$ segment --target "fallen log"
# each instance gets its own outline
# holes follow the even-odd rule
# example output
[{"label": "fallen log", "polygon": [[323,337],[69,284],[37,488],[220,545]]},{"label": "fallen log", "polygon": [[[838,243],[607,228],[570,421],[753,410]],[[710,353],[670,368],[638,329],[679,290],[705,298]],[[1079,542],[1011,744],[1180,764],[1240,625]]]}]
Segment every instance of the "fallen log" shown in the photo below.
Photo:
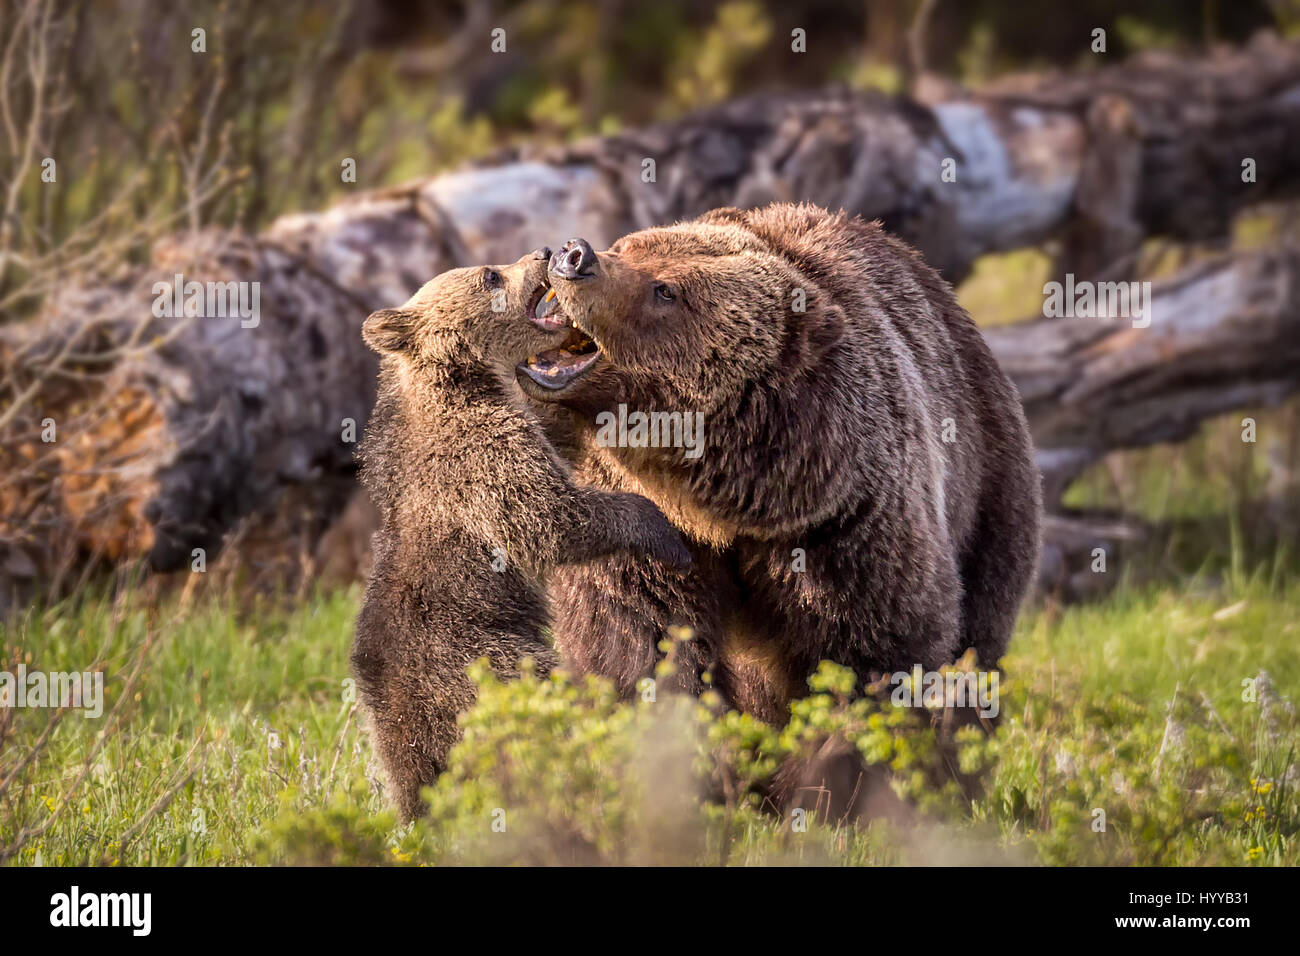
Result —
[{"label": "fallen log", "polygon": [[[205,234],[160,245],[149,267],[117,285],[62,290],[36,321],[0,335],[0,465],[0,578],[48,577],[89,557],[147,554],[156,569],[183,568],[199,548],[211,557],[232,527],[248,516],[277,513],[283,489],[309,487],[322,525],[341,508],[352,488],[352,451],[373,399],[374,362],[356,333],[367,311],[404,300],[423,280],[455,264],[510,261],[529,248],[581,234],[599,246],[632,229],[694,215],[713,207],[802,199],[880,219],[955,280],[983,253],[1060,239],[1070,268],[1100,269],[1148,233],[1193,240],[1225,234],[1231,216],[1250,202],[1290,195],[1300,181],[1300,45],[1263,35],[1244,50],[1220,50],[1205,58],[1149,55],[1077,78],[1048,75],[1007,80],[981,92],[927,105],[848,91],[755,96],[661,126],[552,149],[521,149],[455,173],[361,196],[324,212],[284,216],[260,236]],[[1106,447],[1177,437],[1199,416],[1284,394],[1296,384],[1275,365],[1294,329],[1279,317],[1251,332],[1251,349],[1216,374],[1217,337],[1183,377],[1162,374],[1150,338],[1114,338],[1075,320],[996,334],[997,348],[1022,383],[1053,490]],[[237,317],[155,316],[155,285],[180,273],[186,281],[247,283],[261,291],[261,318],[250,328]],[[1204,321],[1241,325],[1265,279],[1233,281]],[[1144,424],[1087,426],[1134,399]],[[1089,377],[1079,391],[1051,378],[1048,361]],[[1176,391],[1178,428],[1160,425],[1163,388]],[[1257,182],[1242,183],[1242,158],[1256,161]],[[1127,375],[1123,355],[1131,345],[1142,358]],[[1116,353],[1110,367],[1089,359],[1099,348]],[[1205,342],[1186,336],[1167,344],[1202,349]],[[1201,311],[1200,293],[1173,300]]]},{"label": "fallen log", "polygon": [[984,335],[1003,368],[1017,384],[1033,434],[1048,507],[1055,509],[1071,480],[1112,450],[1181,440],[1193,434],[1203,420],[1234,410],[1273,406],[1300,389],[1300,250],[1284,248],[1272,251],[1223,256],[1191,266],[1171,280],[1152,285],[1148,315],[1136,323],[1128,318],[1045,318],[987,330]]}]

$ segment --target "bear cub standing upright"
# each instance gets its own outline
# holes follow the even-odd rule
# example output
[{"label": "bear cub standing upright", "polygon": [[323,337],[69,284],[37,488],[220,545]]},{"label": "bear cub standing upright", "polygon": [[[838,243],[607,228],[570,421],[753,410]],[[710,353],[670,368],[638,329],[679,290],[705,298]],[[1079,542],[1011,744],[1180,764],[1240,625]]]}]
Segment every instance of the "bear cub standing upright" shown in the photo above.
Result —
[{"label": "bear cub standing upright", "polygon": [[519,659],[530,656],[542,672],[554,665],[553,653],[541,630],[549,623],[544,584],[551,568],[623,552],[643,553],[677,567],[689,565],[691,553],[658,508],[641,495],[579,487],[521,401],[512,368],[533,353],[557,346],[570,329],[545,281],[549,250],[540,250],[510,266],[457,269],[436,277],[399,309],[376,311],[364,324],[364,339],[382,355],[378,401],[361,448],[362,477],[383,517],[375,542],[374,566],[356,628],[352,665],[392,800],[408,821],[422,810],[421,788],[434,782],[459,734],[456,717],[473,703],[475,689],[465,670],[473,660],[486,656],[499,676],[517,672]]}]

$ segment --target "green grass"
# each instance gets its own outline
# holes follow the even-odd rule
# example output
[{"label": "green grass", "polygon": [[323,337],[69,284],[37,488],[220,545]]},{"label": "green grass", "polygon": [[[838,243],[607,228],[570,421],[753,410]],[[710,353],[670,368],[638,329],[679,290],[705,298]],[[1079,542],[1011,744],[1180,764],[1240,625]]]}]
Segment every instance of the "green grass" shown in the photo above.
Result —
[{"label": "green grass", "polygon": [[[367,743],[354,713],[346,660],[357,593],[328,593],[293,608],[264,603],[235,615],[214,600],[186,609],[170,599],[151,611],[130,600],[83,600],[29,615],[0,632],[8,670],[18,653],[33,670],[81,669],[104,660],[108,698],[103,719],[66,714],[32,763],[0,795],[0,848],[12,846],[23,829],[32,831],[10,864],[240,864],[254,862],[726,862],[731,864],[992,862],[1297,865],[1296,722],[1285,701],[1300,696],[1300,582],[1263,566],[1257,574],[1191,578],[1183,585],[1121,590],[1099,603],[1071,608],[1037,607],[1025,613],[1004,670],[1001,719],[980,799],[927,802],[916,788],[925,753],[898,743],[886,757],[897,788],[925,810],[913,825],[811,823],[804,831],[741,800],[700,799],[702,774],[725,762],[736,785],[763,778],[763,757],[798,748],[799,731],[779,735],[745,718],[706,716],[700,706],[662,696],[657,703],[620,704],[600,682],[488,684],[426,823],[400,829],[383,805]],[[0,761],[1,783],[42,733],[50,712],[16,709]],[[833,675],[797,721],[806,737],[821,727],[848,728],[848,711]],[[1268,673],[1272,686],[1244,701],[1243,682]],[[852,735],[884,733],[863,711]],[[494,811],[510,821],[504,835],[492,829]],[[1093,831],[1097,810],[1105,811],[1106,831]]]}]

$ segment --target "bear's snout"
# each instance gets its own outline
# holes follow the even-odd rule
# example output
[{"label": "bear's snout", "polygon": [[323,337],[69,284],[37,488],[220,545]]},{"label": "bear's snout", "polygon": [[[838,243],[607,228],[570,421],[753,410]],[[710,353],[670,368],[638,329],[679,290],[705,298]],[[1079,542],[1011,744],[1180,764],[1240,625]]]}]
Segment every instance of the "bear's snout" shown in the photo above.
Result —
[{"label": "bear's snout", "polygon": [[575,238],[568,241],[550,257],[549,271],[552,277],[570,280],[577,280],[594,276],[597,268],[597,255],[585,238]]}]

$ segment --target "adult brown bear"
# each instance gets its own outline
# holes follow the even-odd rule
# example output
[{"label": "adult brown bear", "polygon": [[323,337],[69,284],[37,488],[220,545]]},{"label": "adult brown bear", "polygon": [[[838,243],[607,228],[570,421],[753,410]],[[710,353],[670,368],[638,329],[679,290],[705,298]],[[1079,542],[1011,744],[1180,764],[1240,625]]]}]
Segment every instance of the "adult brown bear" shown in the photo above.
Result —
[{"label": "adult brown bear", "polygon": [[[547,351],[518,367],[518,379],[586,483],[646,495],[685,533],[695,553],[694,568],[684,577],[631,555],[562,570],[551,584],[556,648],[579,668],[613,677],[627,692],[653,670],[659,643],[670,624],[687,624],[697,636],[678,656],[677,682],[696,692],[706,670],[730,704],[779,723],[822,658],[849,666],[860,675],[941,666],[972,646],[985,667],[1003,656],[1038,553],[1040,482],[1018,396],[949,286],[911,249],[870,222],[807,205],[776,204],[759,210],[719,209],[691,222],[629,234],[602,254],[574,239],[551,258],[549,278],[574,329],[564,348]],[[702,447],[685,447],[669,433],[673,414],[704,417]],[[622,425],[639,413],[659,424],[633,431]]]}]

